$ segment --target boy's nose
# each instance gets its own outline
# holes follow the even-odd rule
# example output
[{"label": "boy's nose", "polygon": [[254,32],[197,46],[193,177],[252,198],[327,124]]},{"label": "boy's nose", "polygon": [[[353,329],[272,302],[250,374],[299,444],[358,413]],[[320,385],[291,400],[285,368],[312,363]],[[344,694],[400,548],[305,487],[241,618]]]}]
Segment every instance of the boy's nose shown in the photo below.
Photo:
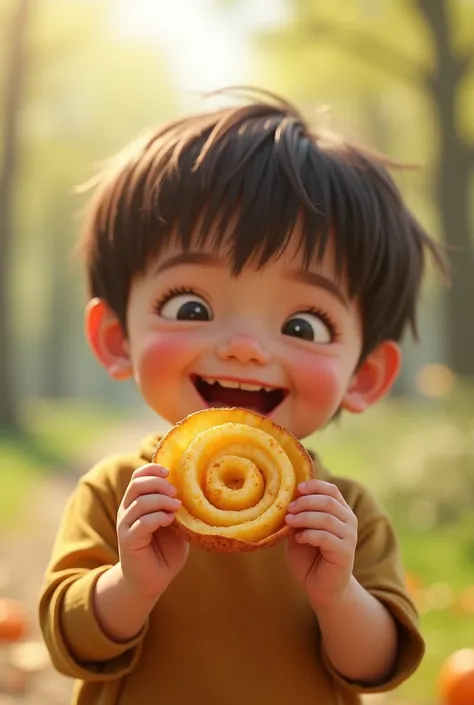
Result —
[{"label": "boy's nose", "polygon": [[257,364],[264,365],[269,363],[271,358],[270,353],[264,349],[258,340],[252,336],[244,335],[235,336],[218,346],[217,353],[219,359],[224,360],[232,359],[244,363],[252,362]]}]

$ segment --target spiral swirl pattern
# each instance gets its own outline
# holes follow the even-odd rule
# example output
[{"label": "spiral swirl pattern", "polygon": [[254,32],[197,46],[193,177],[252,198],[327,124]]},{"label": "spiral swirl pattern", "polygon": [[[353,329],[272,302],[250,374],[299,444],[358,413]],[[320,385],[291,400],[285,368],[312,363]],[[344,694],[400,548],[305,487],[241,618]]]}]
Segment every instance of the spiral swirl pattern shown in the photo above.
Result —
[{"label": "spiral swirl pattern", "polygon": [[243,409],[208,409],[191,415],[175,426],[162,440],[153,460],[169,469],[169,481],[176,486],[182,506],[176,515],[175,529],[193,543],[218,550],[245,550],[265,543],[285,530],[285,516],[288,505],[294,498],[297,484],[312,475],[312,462],[306,451],[292,435],[263,416]]}]

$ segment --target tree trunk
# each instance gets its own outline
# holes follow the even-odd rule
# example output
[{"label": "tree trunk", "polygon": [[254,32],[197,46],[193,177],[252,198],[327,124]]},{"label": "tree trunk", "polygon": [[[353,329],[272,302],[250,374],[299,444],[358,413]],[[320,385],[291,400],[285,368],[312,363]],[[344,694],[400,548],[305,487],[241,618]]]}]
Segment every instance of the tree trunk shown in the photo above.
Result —
[{"label": "tree trunk", "polygon": [[439,147],[436,170],[433,176],[435,196],[438,205],[442,231],[444,240],[450,247],[449,255],[453,266],[453,283],[447,294],[446,309],[446,324],[447,346],[449,363],[456,374],[462,377],[474,377],[474,316],[471,309],[474,302],[474,252],[470,235],[469,208],[470,179],[472,170],[472,148],[464,143],[459,131],[456,112],[457,92],[469,65],[469,57],[461,58],[456,55],[450,35],[447,4],[445,0],[418,0],[419,8],[432,35],[435,50],[436,70],[427,83],[438,123],[439,137]]},{"label": "tree trunk", "polygon": [[466,158],[465,152],[461,149],[449,123],[445,119],[440,127],[440,151],[438,168],[435,177],[435,192],[439,206],[441,224],[445,240],[452,248],[449,252],[451,262],[453,266],[452,284],[447,293],[446,304],[446,327],[448,358],[450,365],[456,374],[462,377],[474,377],[474,316],[472,308],[474,303],[474,258],[470,236],[469,214],[468,210],[471,170]]},{"label": "tree trunk", "polygon": [[52,217],[48,222],[50,240],[45,243],[49,251],[48,273],[50,284],[48,304],[49,320],[41,338],[41,349],[43,353],[42,393],[46,398],[64,398],[71,394],[71,386],[68,382],[68,371],[70,372],[71,362],[68,358],[69,321],[71,314],[71,290],[70,273],[67,268],[70,240],[66,236],[68,224],[68,215],[61,203],[63,199],[58,195],[55,201],[57,205],[51,208]]},{"label": "tree trunk", "polygon": [[12,21],[11,31],[6,34],[10,39],[5,58],[6,73],[4,97],[3,133],[0,138],[3,145],[3,163],[0,173],[0,429],[16,430],[19,426],[18,400],[15,388],[14,349],[14,332],[10,302],[10,288],[9,281],[11,266],[12,246],[14,239],[14,228],[13,205],[18,153],[18,119],[25,68],[25,59],[24,48],[27,24],[31,8],[29,0],[18,0],[17,9]]}]

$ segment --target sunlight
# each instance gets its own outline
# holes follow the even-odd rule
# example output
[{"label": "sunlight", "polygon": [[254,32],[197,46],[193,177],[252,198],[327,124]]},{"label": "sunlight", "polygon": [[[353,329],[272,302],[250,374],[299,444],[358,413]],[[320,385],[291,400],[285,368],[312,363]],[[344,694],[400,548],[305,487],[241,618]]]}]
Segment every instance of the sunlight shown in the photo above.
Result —
[{"label": "sunlight", "polygon": [[249,44],[248,30],[243,22],[229,21],[229,13],[216,12],[213,0],[132,0],[117,0],[112,19],[116,31],[126,37],[135,38],[157,44],[169,61],[169,67],[176,77],[177,82],[183,93],[207,91],[231,84],[247,82],[248,78],[249,56]]}]

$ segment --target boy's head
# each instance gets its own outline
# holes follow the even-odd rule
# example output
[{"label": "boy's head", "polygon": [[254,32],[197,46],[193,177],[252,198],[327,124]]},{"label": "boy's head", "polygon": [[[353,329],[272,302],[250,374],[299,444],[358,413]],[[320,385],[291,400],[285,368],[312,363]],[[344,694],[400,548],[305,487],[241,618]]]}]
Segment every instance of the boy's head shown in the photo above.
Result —
[{"label": "boy's head", "polygon": [[443,255],[408,210],[382,158],[337,139],[314,134],[294,108],[282,101],[257,94],[252,102],[180,120],[164,126],[120,155],[99,178],[84,232],[83,245],[91,297],[86,316],[87,335],[97,356],[115,379],[133,375],[148,405],[172,422],[205,405],[245,405],[267,413],[300,437],[324,425],[341,407],[362,412],[389,390],[399,369],[398,342],[408,326],[416,333],[415,313],[427,250],[444,271]]}]

